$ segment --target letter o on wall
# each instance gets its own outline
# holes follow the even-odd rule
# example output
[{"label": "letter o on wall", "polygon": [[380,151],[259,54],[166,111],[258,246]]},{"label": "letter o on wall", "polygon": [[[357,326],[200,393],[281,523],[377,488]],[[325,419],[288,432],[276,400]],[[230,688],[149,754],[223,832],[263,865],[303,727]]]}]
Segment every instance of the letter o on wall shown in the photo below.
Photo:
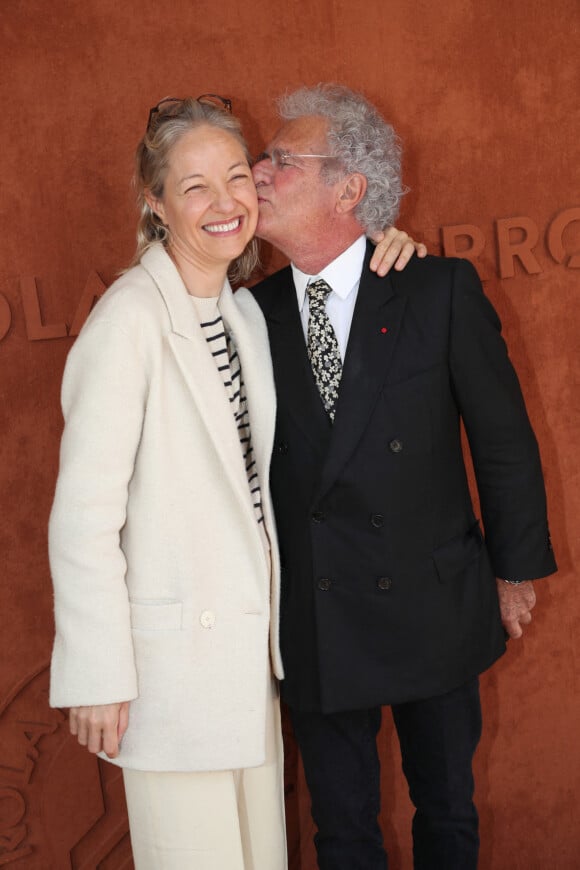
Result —
[{"label": "letter o on wall", "polygon": [[[580,207],[574,207],[563,211],[553,220],[549,227],[547,235],[547,242],[548,248],[552,256],[557,263],[563,263],[568,256],[564,248],[563,239],[564,230],[572,223],[576,221],[580,221]],[[580,254],[573,254],[567,261],[566,265],[570,268],[580,268]]]}]

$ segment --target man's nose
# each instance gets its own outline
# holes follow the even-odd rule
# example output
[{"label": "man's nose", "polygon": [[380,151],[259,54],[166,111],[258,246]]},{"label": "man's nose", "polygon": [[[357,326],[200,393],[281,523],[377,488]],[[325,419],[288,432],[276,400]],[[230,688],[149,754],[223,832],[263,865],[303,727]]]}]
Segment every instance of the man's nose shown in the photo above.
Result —
[{"label": "man's nose", "polygon": [[269,155],[259,156],[253,166],[252,171],[255,184],[266,184],[270,182],[273,174],[273,167],[271,159]]}]

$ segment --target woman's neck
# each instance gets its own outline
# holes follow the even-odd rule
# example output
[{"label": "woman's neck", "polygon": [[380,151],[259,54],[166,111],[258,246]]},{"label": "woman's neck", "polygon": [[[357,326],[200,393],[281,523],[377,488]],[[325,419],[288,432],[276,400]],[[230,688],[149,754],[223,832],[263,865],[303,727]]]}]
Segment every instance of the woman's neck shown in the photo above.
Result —
[{"label": "woman's neck", "polygon": [[227,276],[228,264],[201,264],[192,260],[174,247],[170,245],[167,249],[169,255],[175,264],[189,294],[198,297],[219,297]]}]

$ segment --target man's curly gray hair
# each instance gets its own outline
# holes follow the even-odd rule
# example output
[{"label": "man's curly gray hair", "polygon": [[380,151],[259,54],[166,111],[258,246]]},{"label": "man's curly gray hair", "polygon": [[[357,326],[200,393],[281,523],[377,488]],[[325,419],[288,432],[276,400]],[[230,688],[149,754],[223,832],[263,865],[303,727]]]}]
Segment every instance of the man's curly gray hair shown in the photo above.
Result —
[{"label": "man's curly gray hair", "polygon": [[[367,191],[355,211],[355,216],[367,233],[379,231],[394,223],[398,213],[400,201],[405,191],[401,179],[401,147],[400,142],[392,126],[385,122],[376,109],[361,95],[343,86],[332,84],[320,84],[314,87],[304,88],[278,98],[278,108],[281,119],[288,121],[304,116],[323,116],[329,120],[329,128],[327,136],[328,152],[340,162],[340,174],[360,173],[367,178]],[[323,166],[322,177],[330,183],[336,180],[337,174],[333,161]]]}]

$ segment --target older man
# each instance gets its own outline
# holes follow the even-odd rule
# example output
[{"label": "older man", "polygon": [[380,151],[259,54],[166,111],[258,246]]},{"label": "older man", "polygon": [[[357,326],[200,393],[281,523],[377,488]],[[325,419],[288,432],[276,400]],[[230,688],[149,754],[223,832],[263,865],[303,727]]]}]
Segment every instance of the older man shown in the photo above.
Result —
[{"label": "older man", "polygon": [[[500,323],[469,262],[429,257],[383,279],[369,271],[370,250],[364,234],[394,222],[401,192],[399,147],[393,130],[361,96],[333,85],[293,93],[281,102],[283,125],[253,169],[260,202],[259,235],[285,252],[293,264],[260,284],[254,292],[267,319],[277,387],[278,415],[271,479],[283,564],[281,638],[286,677],[283,685],[311,792],[320,870],[385,870],[387,859],[378,822],[380,782],[376,739],[383,705],[391,704],[415,814],[413,825],[415,868],[469,870],[477,865],[478,822],[473,800],[472,759],[482,730],[477,676],[505,652],[505,632],[516,638],[530,621],[535,598],[531,580],[556,570],[549,538],[540,459],[517,380],[500,333]],[[465,424],[477,477],[485,538],[474,515],[461,449],[460,418]]]}]

